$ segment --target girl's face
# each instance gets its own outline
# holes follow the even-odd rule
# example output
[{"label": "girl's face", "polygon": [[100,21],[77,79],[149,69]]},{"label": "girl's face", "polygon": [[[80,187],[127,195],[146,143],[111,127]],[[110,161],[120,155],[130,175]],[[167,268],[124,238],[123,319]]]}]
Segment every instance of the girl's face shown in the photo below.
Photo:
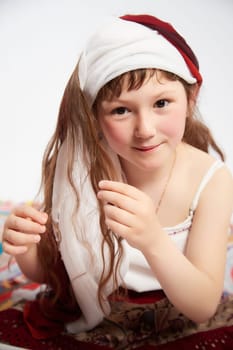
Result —
[{"label": "girl's face", "polygon": [[123,86],[122,92],[119,97],[115,97],[110,100],[104,100],[99,104],[98,111],[98,118],[102,131],[107,142],[111,149],[119,155],[123,169],[127,173],[127,167],[148,171],[155,169],[162,165],[181,141],[184,133],[188,104],[186,92],[181,82],[177,80],[170,80],[160,72],[158,72],[147,80],[140,88],[128,91],[127,85]]}]

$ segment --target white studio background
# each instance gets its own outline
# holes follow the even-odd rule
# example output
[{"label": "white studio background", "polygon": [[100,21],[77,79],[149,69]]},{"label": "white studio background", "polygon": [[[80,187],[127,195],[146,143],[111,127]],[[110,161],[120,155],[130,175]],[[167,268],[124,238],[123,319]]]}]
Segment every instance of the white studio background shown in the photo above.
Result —
[{"label": "white studio background", "polygon": [[233,150],[232,143],[233,110],[232,106],[233,96],[233,0],[97,0],[0,0],[0,158],[1,162],[0,183],[0,200],[23,201],[33,199],[39,189],[42,156],[47,143],[55,127],[58,110],[63,91],[77,61],[77,56],[85,42],[87,37],[105,16],[132,13],[149,13],[169,22],[184,36],[198,57],[204,81],[199,101],[199,107],[204,118],[227,157],[227,164],[233,171]]}]

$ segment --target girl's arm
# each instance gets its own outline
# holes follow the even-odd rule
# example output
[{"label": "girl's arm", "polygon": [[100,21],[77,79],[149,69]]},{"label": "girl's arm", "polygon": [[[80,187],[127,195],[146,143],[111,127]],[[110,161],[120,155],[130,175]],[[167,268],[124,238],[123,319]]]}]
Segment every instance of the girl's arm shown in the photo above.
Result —
[{"label": "girl's arm", "polygon": [[23,205],[15,208],[5,221],[2,240],[3,244],[3,249],[8,255],[14,256],[22,272],[29,278],[40,283],[43,282],[42,272],[37,253],[37,246],[40,241],[40,235],[44,233],[46,229],[45,225],[47,220],[47,214],[43,213],[29,205]]},{"label": "girl's arm", "polygon": [[230,220],[233,208],[233,185],[232,176],[226,168],[221,168],[213,177],[203,191],[199,201],[198,207],[195,213],[191,231],[188,240],[185,253],[185,256],[180,255],[165,239],[161,240],[161,249],[157,253],[147,250],[146,257],[153,270],[155,271],[168,297],[173,303],[178,308],[191,319],[198,322],[204,321],[213,315],[219,302],[223,289],[226,254],[226,250]]},{"label": "girl's arm", "polygon": [[209,319],[215,312],[218,305],[223,288],[227,239],[227,234],[233,207],[233,185],[232,176],[226,168],[220,168],[212,178],[202,193],[194,218],[192,227],[184,254],[179,250],[162,228],[156,217],[153,203],[145,194],[133,187],[126,184],[103,181],[100,185],[101,190],[97,196],[104,201],[104,205],[107,225],[115,232],[127,240],[130,245],[142,251],[156,277],[160,283],[165,293],[173,305],[189,318],[198,323]]}]

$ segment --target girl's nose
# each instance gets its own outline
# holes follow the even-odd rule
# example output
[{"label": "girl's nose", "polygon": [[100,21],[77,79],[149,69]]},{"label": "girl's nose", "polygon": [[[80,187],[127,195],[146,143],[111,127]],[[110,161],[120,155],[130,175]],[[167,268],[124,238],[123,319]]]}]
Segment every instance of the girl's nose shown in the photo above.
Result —
[{"label": "girl's nose", "polygon": [[137,118],[135,126],[135,136],[138,138],[144,138],[144,139],[153,137],[156,133],[156,129],[155,120],[154,121],[155,116],[150,115],[150,113],[148,113],[144,112],[142,115],[142,113],[135,118]]}]

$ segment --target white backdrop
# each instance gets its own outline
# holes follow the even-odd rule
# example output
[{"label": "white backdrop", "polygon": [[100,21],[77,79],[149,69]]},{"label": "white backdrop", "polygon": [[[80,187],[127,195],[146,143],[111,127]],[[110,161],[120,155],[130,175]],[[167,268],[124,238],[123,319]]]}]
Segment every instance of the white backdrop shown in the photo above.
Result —
[{"label": "white backdrop", "polygon": [[77,55],[85,42],[87,36],[104,17],[110,15],[120,15],[128,13],[149,13],[172,23],[190,44],[199,59],[204,82],[199,101],[200,109],[204,118],[217,140],[223,148],[227,157],[227,164],[233,171],[233,143],[232,139],[233,123],[233,62],[233,0],[87,0],[0,0],[0,157],[1,161],[0,182],[0,200],[8,200],[21,201],[32,199],[37,192],[40,181],[42,156],[46,145],[54,129],[60,102],[65,85],[76,63]]}]

